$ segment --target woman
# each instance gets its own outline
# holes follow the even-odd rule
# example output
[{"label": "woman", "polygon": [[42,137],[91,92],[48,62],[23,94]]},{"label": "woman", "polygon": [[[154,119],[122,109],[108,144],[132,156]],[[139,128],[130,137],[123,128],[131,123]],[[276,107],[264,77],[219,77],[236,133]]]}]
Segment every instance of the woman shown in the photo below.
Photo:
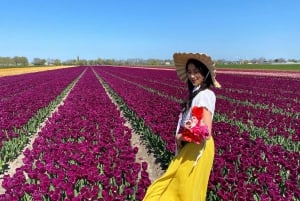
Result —
[{"label": "woman", "polygon": [[[214,158],[214,141],[211,135],[212,131],[212,121],[214,113],[216,98],[214,92],[209,89],[212,86],[219,88],[220,86],[215,77],[215,67],[211,57],[205,54],[181,53],[175,53],[173,56],[176,69],[179,78],[187,84],[189,92],[189,98],[183,105],[181,115],[180,113],[175,139],[177,147],[176,156],[171,162],[164,175],[150,185],[143,200],[148,201],[198,201],[206,199],[207,186]],[[193,129],[197,126],[202,129]]]}]

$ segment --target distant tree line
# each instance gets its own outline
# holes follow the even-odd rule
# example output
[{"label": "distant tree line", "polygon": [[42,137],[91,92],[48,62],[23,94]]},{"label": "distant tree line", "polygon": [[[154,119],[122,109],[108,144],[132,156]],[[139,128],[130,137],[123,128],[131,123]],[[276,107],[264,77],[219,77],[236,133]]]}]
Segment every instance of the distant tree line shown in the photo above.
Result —
[{"label": "distant tree line", "polygon": [[20,56],[22,57],[16,56],[14,57],[0,57],[0,66],[25,66],[29,65],[28,59],[26,57]]},{"label": "distant tree line", "polygon": [[[59,59],[54,59],[34,58],[30,63],[27,58],[28,57],[22,56],[17,56],[13,57],[0,57],[0,66],[30,66],[45,66],[74,65],[150,65],[154,66],[165,65],[174,65],[173,60],[171,59],[157,59],[153,58],[147,59],[142,59],[138,58],[121,60],[111,59],[104,59],[100,58],[93,60],[79,59],[79,58],[62,61]],[[283,58],[270,59],[268,60],[262,57],[261,58],[248,60],[229,61],[224,59],[221,59],[214,61],[218,64],[256,64],[285,63],[300,63],[300,60],[292,59],[287,60]]]},{"label": "distant tree line", "polygon": [[0,57],[0,66],[49,66],[54,65],[52,66],[67,65],[171,65],[173,64],[173,60],[169,59],[162,60],[162,59],[129,59],[123,60],[109,59],[105,59],[99,58],[94,60],[80,59],[79,58],[62,61],[59,59],[54,59],[34,58],[30,63],[27,58],[28,57],[20,56],[16,56],[14,57]]}]

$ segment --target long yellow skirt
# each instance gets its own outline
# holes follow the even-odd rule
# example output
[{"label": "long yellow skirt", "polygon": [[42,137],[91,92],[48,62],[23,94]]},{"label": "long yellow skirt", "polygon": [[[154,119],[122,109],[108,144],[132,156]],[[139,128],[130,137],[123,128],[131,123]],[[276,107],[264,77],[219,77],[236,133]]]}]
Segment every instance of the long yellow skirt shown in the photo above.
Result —
[{"label": "long yellow skirt", "polygon": [[[168,168],[164,174],[149,186],[143,201],[205,201],[207,189],[209,178],[213,163],[214,155],[214,141],[212,137],[204,143],[201,144],[189,143],[184,146],[178,154],[171,162]],[[203,151],[201,156],[198,160],[196,164],[195,163],[198,155],[201,150]]]}]

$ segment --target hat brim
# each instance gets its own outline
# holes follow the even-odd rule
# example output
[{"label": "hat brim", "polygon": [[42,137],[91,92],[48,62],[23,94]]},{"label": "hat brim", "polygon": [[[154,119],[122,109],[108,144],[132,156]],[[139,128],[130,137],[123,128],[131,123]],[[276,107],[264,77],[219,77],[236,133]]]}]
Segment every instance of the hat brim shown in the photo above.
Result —
[{"label": "hat brim", "polygon": [[194,59],[198,60],[204,64],[208,69],[210,73],[213,83],[214,86],[218,88],[222,87],[221,86],[215,78],[216,75],[214,62],[212,61],[211,57],[206,54],[200,53],[174,53],[173,57],[175,66],[176,67],[176,71],[179,78],[181,80],[186,83],[188,79],[186,71],[186,65],[188,60],[190,59]]}]

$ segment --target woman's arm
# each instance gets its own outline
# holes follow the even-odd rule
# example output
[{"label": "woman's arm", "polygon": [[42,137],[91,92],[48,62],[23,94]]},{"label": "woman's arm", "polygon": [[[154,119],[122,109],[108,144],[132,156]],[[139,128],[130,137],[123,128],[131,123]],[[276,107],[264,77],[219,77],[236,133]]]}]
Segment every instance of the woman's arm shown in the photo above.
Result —
[{"label": "woman's arm", "polygon": [[204,108],[203,113],[203,122],[207,125],[209,133],[210,137],[212,133],[212,116],[211,112],[206,109],[208,108]]},{"label": "woman's arm", "polygon": [[[207,127],[208,129],[209,136],[211,136],[212,132],[212,115],[210,111],[206,108],[204,106],[203,111],[202,120]],[[177,150],[179,150],[183,147],[182,146],[183,137],[181,133],[179,133],[175,136],[176,140]]]}]

